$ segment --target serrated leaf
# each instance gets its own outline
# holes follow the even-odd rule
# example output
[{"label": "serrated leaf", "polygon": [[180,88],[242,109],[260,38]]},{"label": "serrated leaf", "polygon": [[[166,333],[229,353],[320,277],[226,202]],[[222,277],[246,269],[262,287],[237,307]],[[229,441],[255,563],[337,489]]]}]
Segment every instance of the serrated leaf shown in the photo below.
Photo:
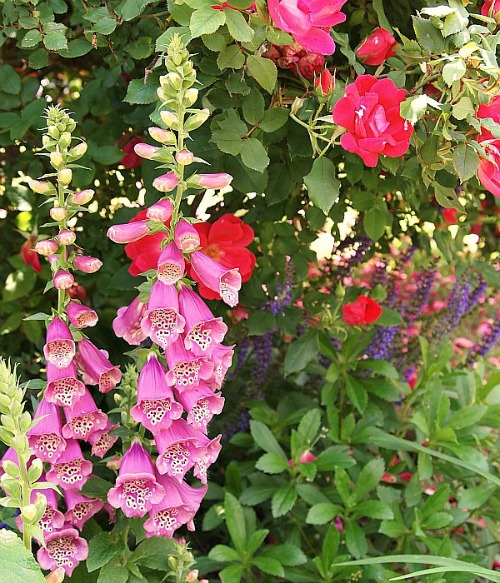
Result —
[{"label": "serrated leaf", "polygon": [[152,0],[123,0],[120,4],[116,9],[117,14],[119,14],[124,21],[128,21],[138,16],[143,12],[145,8]]},{"label": "serrated leaf", "polygon": [[445,82],[449,87],[455,82],[461,79],[465,75],[467,68],[464,60],[460,58],[452,62],[446,64],[443,68],[442,75]]},{"label": "serrated leaf", "polygon": [[275,64],[269,59],[256,55],[249,55],[247,59],[246,63],[249,74],[258,82],[260,86],[270,93],[274,91],[277,79],[277,69]]},{"label": "serrated leaf", "polygon": [[315,438],[320,428],[321,422],[321,413],[319,409],[313,409],[306,413],[300,422],[297,431],[302,445],[309,445]]},{"label": "serrated leaf", "polygon": [[289,544],[283,544],[281,545],[273,545],[265,548],[261,555],[279,560],[284,566],[297,566],[307,562],[307,558],[300,548]]},{"label": "serrated leaf", "polygon": [[278,518],[288,513],[293,507],[297,498],[297,490],[294,484],[287,484],[276,491],[272,498],[271,509],[272,507],[272,514],[274,518]]},{"label": "serrated leaf", "polygon": [[479,157],[476,151],[465,144],[455,148],[453,152],[453,164],[461,183],[462,183],[475,175],[479,165]]},{"label": "serrated leaf", "polygon": [[251,434],[255,442],[266,452],[272,452],[286,459],[288,459],[280,445],[268,427],[259,421],[252,420],[250,423],[250,428]]},{"label": "serrated leaf", "polygon": [[209,7],[196,10],[193,13],[190,20],[190,30],[193,38],[214,33],[226,22],[226,16],[224,12]]},{"label": "serrated leaf", "polygon": [[344,526],[345,539],[347,548],[350,554],[356,558],[359,558],[367,554],[368,544],[364,531],[360,525],[352,521],[347,521]]},{"label": "serrated leaf", "polygon": [[254,36],[254,31],[248,24],[242,13],[230,8],[224,10],[226,18],[226,24],[231,37],[240,42],[251,42]]},{"label": "serrated leaf", "polygon": [[53,31],[55,32],[50,32],[43,37],[43,43],[45,47],[49,50],[54,50],[56,51],[67,48],[67,39],[65,35],[61,32]]},{"label": "serrated leaf", "polygon": [[245,549],[247,538],[246,522],[242,506],[234,496],[228,492],[226,492],[224,505],[225,509],[225,518],[227,527],[233,544],[238,551],[242,551]]},{"label": "serrated leaf", "polygon": [[217,545],[211,549],[208,555],[210,559],[219,562],[224,562],[239,561],[240,557],[237,551],[225,545]]},{"label": "serrated leaf", "polygon": [[257,125],[263,119],[265,111],[265,104],[264,99],[260,91],[253,89],[249,95],[244,98],[243,102],[242,111],[245,121],[252,125]]},{"label": "serrated leaf", "polygon": [[24,48],[30,48],[37,45],[42,39],[42,33],[38,30],[34,29],[27,32],[27,33],[23,38],[20,45]]},{"label": "serrated leaf", "polygon": [[92,31],[98,33],[102,34],[106,36],[111,34],[116,28],[118,23],[116,19],[109,16],[100,19],[92,25]]},{"label": "serrated leaf", "polygon": [[144,83],[144,79],[134,79],[129,83],[124,101],[131,104],[147,104],[154,103],[157,97],[156,88],[156,84]]},{"label": "serrated leaf", "polygon": [[284,577],[285,575],[283,567],[279,561],[273,558],[263,556],[259,556],[253,558],[253,565],[257,567],[260,570],[267,574],[279,577]]},{"label": "serrated leaf", "polygon": [[350,375],[346,375],[346,381],[345,386],[347,395],[352,404],[353,404],[360,413],[363,413],[368,403],[368,398],[367,391],[359,381]]},{"label": "serrated leaf", "polygon": [[386,221],[386,216],[384,211],[376,207],[374,207],[365,212],[363,220],[363,225],[366,233],[369,237],[375,241],[381,238],[385,231]]},{"label": "serrated leaf", "polygon": [[240,154],[243,162],[247,167],[259,172],[263,172],[268,166],[270,161],[266,151],[262,143],[257,138],[247,138],[243,143]]},{"label": "serrated leaf", "polygon": [[287,123],[289,115],[289,111],[284,108],[275,107],[264,112],[264,116],[259,123],[260,129],[267,133],[271,133],[277,130]]},{"label": "serrated leaf", "polygon": [[312,168],[309,174],[304,177],[304,183],[308,191],[309,196],[312,202],[318,207],[327,215],[339,195],[340,183],[336,177],[335,166],[331,160],[322,156],[314,161]]},{"label": "serrated leaf", "polygon": [[236,69],[240,69],[243,67],[245,60],[244,54],[239,46],[235,45],[229,45],[228,47],[222,50],[219,54],[217,58],[217,65],[219,69],[223,70],[227,68]]},{"label": "serrated leaf", "polygon": [[10,65],[4,64],[6,65],[0,65],[0,86],[2,91],[9,94],[16,95],[21,91],[21,80],[19,75],[14,68]]},{"label": "serrated leaf", "polygon": [[325,524],[331,521],[337,515],[343,511],[339,506],[329,503],[320,503],[316,504],[310,508],[306,518],[306,523],[309,524],[320,525]]},{"label": "serrated leaf", "polygon": [[63,49],[59,51],[59,55],[65,58],[75,58],[80,57],[90,52],[92,48],[91,43],[86,40],[82,39],[76,39],[69,42],[67,49]]},{"label": "serrated leaf", "polygon": [[374,519],[385,520],[385,519],[390,520],[394,519],[394,514],[391,508],[386,504],[378,500],[368,500],[357,504],[354,510],[354,514],[361,517],[366,517]]},{"label": "serrated leaf", "polygon": [[289,464],[287,459],[282,456],[275,453],[266,453],[258,460],[255,467],[259,470],[265,473],[272,474],[277,474],[283,472],[289,468]]},{"label": "serrated leaf", "polygon": [[240,583],[243,572],[243,566],[239,565],[232,565],[220,571],[219,576],[222,583]]},{"label": "serrated leaf", "polygon": [[87,569],[89,573],[101,568],[105,565],[116,555],[120,552],[117,542],[108,532],[100,532],[89,541],[89,555],[86,561]]},{"label": "serrated leaf", "polygon": [[47,583],[39,566],[35,560],[31,552],[26,549],[21,539],[13,532],[9,530],[2,529],[0,532],[0,580],[11,583]]},{"label": "serrated leaf", "polygon": [[385,463],[382,458],[378,458],[372,460],[363,468],[356,481],[352,495],[354,500],[358,502],[367,494],[379,484],[385,470]]}]

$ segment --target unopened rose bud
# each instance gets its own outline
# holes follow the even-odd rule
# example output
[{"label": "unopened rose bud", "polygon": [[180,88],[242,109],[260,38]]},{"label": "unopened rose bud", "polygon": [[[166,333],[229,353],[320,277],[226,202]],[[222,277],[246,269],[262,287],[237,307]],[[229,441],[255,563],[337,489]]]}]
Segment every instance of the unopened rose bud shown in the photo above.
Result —
[{"label": "unopened rose bud", "polygon": [[191,152],[187,150],[182,150],[178,152],[177,152],[175,156],[175,159],[179,165],[188,165],[192,163],[194,159],[194,154]]},{"label": "unopened rose bud", "polygon": [[102,267],[102,263],[99,259],[90,256],[76,255],[73,261],[73,264],[75,268],[85,273],[93,273],[98,271]]},{"label": "unopened rose bud", "polygon": [[139,156],[146,159],[153,160],[155,154],[161,149],[155,146],[142,142],[135,144],[134,148],[134,152]]},{"label": "unopened rose bud", "polygon": [[178,116],[174,113],[170,111],[161,111],[160,116],[162,120],[167,126],[167,127],[176,130],[180,129],[179,128],[179,120]]},{"label": "unopened rose bud", "polygon": [[36,193],[39,194],[46,195],[50,196],[56,193],[56,190],[53,184],[49,182],[37,180],[30,180],[28,183],[30,188]]},{"label": "unopened rose bud", "polygon": [[69,245],[73,244],[76,240],[76,234],[68,229],[62,229],[57,236],[57,238],[58,242],[62,245]]},{"label": "unopened rose bud", "polygon": [[174,172],[169,172],[154,179],[152,183],[153,187],[162,192],[169,192],[173,190],[178,184],[179,180]]},{"label": "unopened rose bud", "polygon": [[68,215],[67,210],[61,207],[54,207],[50,209],[49,213],[52,219],[57,222],[60,222],[66,219]]},{"label": "unopened rose bud", "polygon": [[198,98],[199,91],[195,88],[190,88],[185,92],[184,97],[184,104],[188,107],[192,106],[197,100]]},{"label": "unopened rose bud", "polygon": [[68,289],[72,286],[74,282],[74,278],[72,274],[65,270],[59,269],[56,273],[53,278],[53,283],[55,288],[59,290],[64,290]]},{"label": "unopened rose bud", "polygon": [[36,252],[40,255],[44,256],[48,256],[57,252],[59,245],[55,240],[51,239],[43,240],[37,242],[34,248]]},{"label": "unopened rose bud", "polygon": [[189,132],[193,131],[201,126],[209,118],[210,114],[209,110],[205,108],[197,113],[190,116],[186,121],[184,127],[185,131]]},{"label": "unopened rose bud", "polygon": [[161,143],[165,145],[174,145],[176,142],[176,137],[174,133],[170,131],[157,127],[149,127],[148,131],[151,137],[156,141]]},{"label": "unopened rose bud", "polygon": [[75,192],[72,198],[72,202],[77,205],[81,206],[86,204],[91,201],[94,195],[94,191],[91,189],[86,189],[81,191]]},{"label": "unopened rose bud", "polygon": [[320,74],[315,80],[314,84],[317,95],[321,97],[327,97],[332,95],[335,88],[335,78],[333,77],[328,69],[324,69]]},{"label": "unopened rose bud", "polygon": [[148,208],[146,212],[146,216],[149,220],[160,221],[165,223],[171,218],[173,211],[173,206],[172,202],[168,198],[163,200],[159,201]]},{"label": "unopened rose bud", "polygon": [[87,151],[88,147],[86,143],[85,142],[81,142],[75,146],[69,151],[69,155],[70,155],[72,159],[77,159],[83,156]]},{"label": "unopened rose bud", "polygon": [[71,182],[72,178],[72,170],[69,168],[64,168],[58,172],[58,179],[61,184],[65,186],[69,184]]},{"label": "unopened rose bud", "polygon": [[50,153],[50,162],[53,167],[58,170],[64,165],[64,160],[62,155],[59,151],[55,151]]}]

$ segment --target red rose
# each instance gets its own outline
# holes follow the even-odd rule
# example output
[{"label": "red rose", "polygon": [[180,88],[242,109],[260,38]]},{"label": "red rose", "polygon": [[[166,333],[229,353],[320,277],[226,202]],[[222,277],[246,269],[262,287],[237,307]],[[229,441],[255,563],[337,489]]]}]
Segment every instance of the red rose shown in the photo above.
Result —
[{"label": "red rose", "polygon": [[342,317],[344,322],[349,325],[359,325],[370,324],[378,320],[382,313],[382,308],[375,300],[361,294],[354,302],[349,303],[342,307]]},{"label": "red rose", "polygon": [[457,224],[458,222],[458,213],[457,209],[451,208],[446,208],[442,210],[442,214],[445,221],[446,225],[450,225]]},{"label": "red rose", "polygon": [[[484,128],[478,138],[478,142],[480,143],[489,159],[485,158],[480,159],[477,172],[477,176],[482,185],[494,195],[500,198],[500,139],[496,138],[487,130]],[[481,119],[488,118],[492,118],[496,123],[500,123],[500,96],[496,96],[487,105],[481,104],[478,109],[477,117]]]},{"label": "red rose", "polygon": [[392,80],[388,79],[379,80],[371,75],[361,75],[351,84],[347,86],[344,96],[336,104],[333,109],[333,122],[348,130],[341,137],[341,145],[345,150],[359,155],[367,167],[376,167],[379,154],[391,157],[399,157],[406,153],[410,144],[410,138],[413,132],[413,126],[400,116],[400,104],[405,98],[407,92],[403,89],[398,89]]},{"label": "red rose", "polygon": [[134,168],[140,166],[142,162],[142,158],[137,155],[134,150],[134,146],[139,143],[145,143],[145,138],[138,136],[134,136],[129,139],[129,134],[125,134],[116,142],[116,146],[121,148],[125,155],[123,157],[119,162],[126,168]]},{"label": "red rose", "polygon": [[[161,242],[169,237],[166,232],[163,232],[147,235],[136,241],[125,245],[125,254],[133,261],[128,270],[131,275],[136,276],[151,269],[156,269],[159,256],[161,252]],[[139,211],[136,216],[132,218],[129,222],[134,222],[146,219],[146,209]]]},{"label": "red rose", "polygon": [[496,17],[497,14],[500,14],[500,0],[485,0],[485,1],[481,8],[481,14],[484,16],[489,16]]},{"label": "red rose", "polygon": [[37,236],[33,235],[21,246],[20,253],[21,257],[23,261],[27,266],[31,266],[34,271],[38,273],[41,272],[42,268],[40,262],[39,257],[37,252],[32,249],[37,241]]},{"label": "red rose", "polygon": [[393,49],[397,44],[396,40],[386,29],[380,28],[376,28],[373,32],[361,45],[356,52],[357,57],[364,58],[364,64],[369,65],[380,65],[385,62],[388,58],[393,56],[397,53]]},{"label": "red rose", "polygon": [[[248,281],[251,277],[253,269],[256,263],[256,256],[246,248],[254,239],[254,230],[233,214],[227,213],[213,223],[202,222],[193,224],[200,236],[201,250],[224,267],[231,268],[238,267],[243,282]],[[219,295],[206,287],[199,280],[192,269],[190,276],[198,282],[198,291],[205,299],[218,299]]]}]

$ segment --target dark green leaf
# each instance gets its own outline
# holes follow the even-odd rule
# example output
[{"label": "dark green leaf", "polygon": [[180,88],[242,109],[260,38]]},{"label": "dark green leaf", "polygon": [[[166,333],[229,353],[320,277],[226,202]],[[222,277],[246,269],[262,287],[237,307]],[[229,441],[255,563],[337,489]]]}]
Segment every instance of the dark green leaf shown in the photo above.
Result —
[{"label": "dark green leaf", "polygon": [[243,141],[243,145],[240,152],[243,163],[249,168],[259,172],[263,172],[269,164],[269,158],[265,149],[261,142],[257,139],[251,137]]},{"label": "dark green leaf", "polygon": [[319,351],[319,342],[317,330],[310,329],[298,339],[290,344],[285,358],[284,369],[285,376],[303,370],[312,360],[316,359]]},{"label": "dark green leaf", "polygon": [[294,484],[287,484],[276,491],[272,498],[272,514],[274,518],[278,518],[288,513],[293,507],[297,498],[297,490]]},{"label": "dark green leaf", "polygon": [[479,157],[476,151],[472,148],[464,144],[457,147],[453,150],[453,164],[461,183],[467,180],[476,174],[477,169],[479,165]]},{"label": "dark green leaf", "polygon": [[336,177],[335,171],[335,167],[332,161],[324,157],[316,158],[309,174],[304,177],[304,182],[307,188],[311,201],[322,210],[327,215],[339,195],[340,183]]},{"label": "dark green leaf", "polygon": [[121,551],[115,539],[107,532],[101,532],[93,537],[89,542],[89,555],[86,561],[86,565],[89,573],[94,571],[104,566],[116,555]]},{"label": "dark green leaf", "polygon": [[225,509],[225,518],[227,527],[232,541],[236,549],[241,552],[245,549],[247,538],[246,522],[242,506],[232,494],[226,492],[224,505]]}]

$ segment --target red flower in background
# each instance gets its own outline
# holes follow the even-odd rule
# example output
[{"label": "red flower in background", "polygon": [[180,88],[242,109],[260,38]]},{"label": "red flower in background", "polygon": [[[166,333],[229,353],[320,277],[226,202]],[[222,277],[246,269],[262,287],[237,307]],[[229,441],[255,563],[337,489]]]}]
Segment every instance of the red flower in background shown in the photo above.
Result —
[{"label": "red flower in background", "polygon": [[325,57],[318,53],[308,51],[298,44],[282,46],[271,45],[270,49],[263,55],[274,62],[279,68],[290,70],[296,76],[302,75],[306,79],[311,80],[322,71],[325,61]]},{"label": "red flower in background", "polygon": [[39,257],[37,252],[33,250],[34,246],[37,241],[37,235],[32,235],[21,247],[20,251],[21,257],[23,261],[27,266],[31,266],[34,271],[38,273],[41,272],[42,268],[40,262]]},{"label": "red flower in background", "polygon": [[[131,275],[136,276],[151,269],[156,269],[158,260],[161,250],[161,242],[169,237],[166,233],[159,232],[151,235],[147,235],[136,241],[125,245],[125,254],[133,261],[128,271]],[[143,209],[128,222],[135,222],[148,219],[146,216],[147,210]]]},{"label": "red flower in background", "polygon": [[125,168],[134,168],[140,166],[142,162],[142,158],[137,155],[134,150],[134,146],[139,143],[145,143],[145,139],[140,136],[133,136],[129,139],[129,134],[125,134],[114,144],[124,152],[124,155],[120,162]]},{"label": "red flower in background", "polygon": [[342,317],[344,322],[349,325],[359,325],[370,324],[378,320],[382,313],[382,308],[376,301],[364,295],[360,295],[355,302],[349,303],[342,307]]},{"label": "red flower in background", "polygon": [[380,65],[385,62],[388,58],[395,55],[394,47],[398,44],[396,40],[387,30],[379,27],[368,37],[364,41],[356,52],[357,57],[364,58],[364,64],[371,65]]}]

